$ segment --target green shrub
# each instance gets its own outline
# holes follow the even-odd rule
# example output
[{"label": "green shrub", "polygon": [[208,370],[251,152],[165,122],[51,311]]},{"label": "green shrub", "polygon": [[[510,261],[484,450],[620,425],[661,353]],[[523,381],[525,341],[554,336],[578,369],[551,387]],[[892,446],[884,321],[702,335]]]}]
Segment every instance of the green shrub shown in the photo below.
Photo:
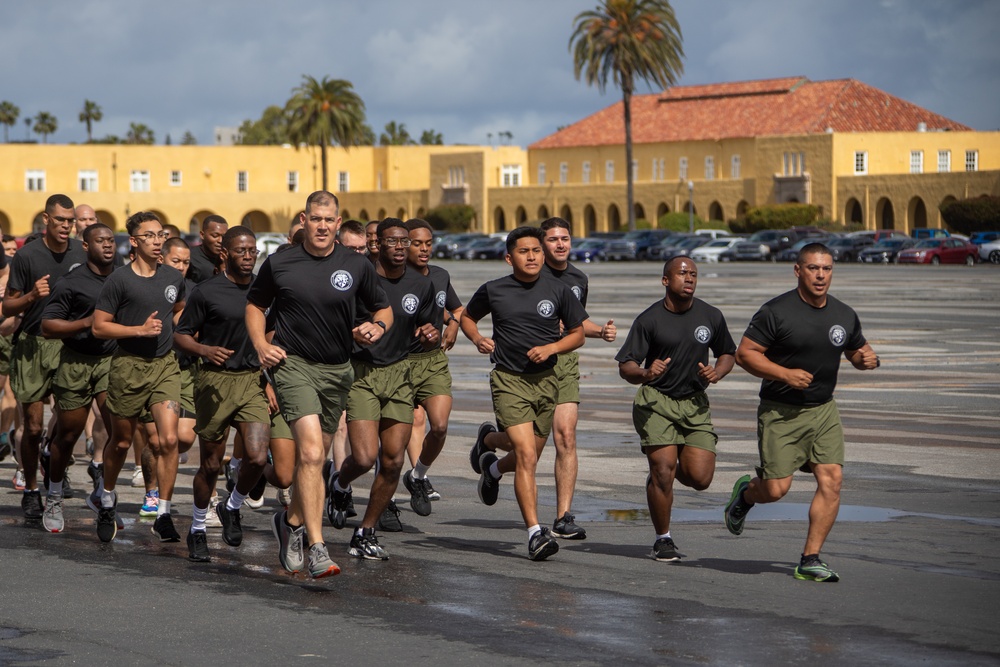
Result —
[{"label": "green shrub", "polygon": [[955,201],[941,207],[942,216],[949,227],[958,233],[969,234],[979,231],[1000,231],[1000,197],[984,195],[979,197]]},{"label": "green shrub", "polygon": [[457,205],[445,205],[432,209],[425,214],[424,218],[436,231],[455,232],[465,232],[469,230],[475,220],[475,210],[472,206],[456,204]]},{"label": "green shrub", "polygon": [[[671,212],[665,214],[658,219],[657,228],[664,229],[676,232],[688,232],[690,228],[689,212]],[[694,217],[694,228],[697,229],[707,226],[707,223],[696,214]]]},{"label": "green shrub", "polygon": [[749,233],[764,229],[785,229],[796,226],[805,226],[813,224],[817,220],[819,213],[819,207],[809,204],[793,204],[768,205],[750,208],[743,220],[730,221],[730,226],[734,232]]}]

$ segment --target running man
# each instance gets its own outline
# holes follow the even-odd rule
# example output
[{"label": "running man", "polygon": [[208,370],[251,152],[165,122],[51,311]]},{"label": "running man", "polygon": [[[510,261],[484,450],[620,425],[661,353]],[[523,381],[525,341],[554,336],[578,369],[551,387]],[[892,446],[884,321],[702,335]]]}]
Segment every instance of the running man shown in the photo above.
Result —
[{"label": "running man", "polygon": [[[279,562],[288,572],[300,572],[306,565],[303,540],[308,540],[308,572],[318,578],[340,572],[329,556],[322,534],[324,499],[323,465],[328,446],[344,409],[353,378],[349,357],[355,339],[374,345],[392,325],[392,312],[373,265],[362,256],[334,244],[341,220],[337,196],[324,190],[309,195],[302,217],[304,242],[268,256],[247,296],[246,326],[262,367],[271,369],[277,397],[295,440],[298,457],[290,506],[272,516],[272,529],[279,543]],[[266,311],[273,306],[276,310],[273,341],[266,338]],[[359,301],[372,314],[372,320],[354,324]]]},{"label": "running man", "polygon": [[[489,378],[497,423],[506,431],[500,435],[488,422],[482,425],[470,455],[474,470],[480,474],[479,493],[481,501],[490,506],[497,502],[500,476],[515,472],[515,493],[528,533],[528,550],[530,560],[543,560],[556,553],[559,547],[549,530],[539,526],[537,515],[537,488],[535,476],[538,461],[551,429],[559,389],[555,369],[558,356],[573,351],[584,343],[583,321],[587,319],[586,311],[568,286],[541,272],[544,261],[542,232],[537,228],[519,227],[509,234],[506,241],[506,262],[512,266],[512,274],[486,283],[479,288],[467,305],[461,320],[462,331],[482,354],[488,354],[495,366]],[[493,321],[493,338],[480,333],[477,323],[489,313]],[[493,450],[498,448],[511,451],[499,461]]]},{"label": "running man", "polygon": [[760,462],[755,479],[747,475],[737,480],[725,510],[725,523],[732,535],[742,534],[746,515],[755,504],[777,502],[790,491],[794,471],[812,472],[818,485],[809,510],[809,525],[804,549],[794,573],[796,579],[836,583],[840,576],[820,559],[820,551],[838,515],[844,458],[844,436],[834,394],[842,354],[858,370],[875,370],[881,363],[864,336],[855,310],[828,294],[835,265],[831,251],[822,243],[811,243],[800,249],[794,269],[798,287],[765,303],[753,317],[736,352],[736,362],[754,376],[762,378],[757,426]]},{"label": "running man", "polygon": [[111,361],[106,405],[112,416],[112,437],[105,449],[103,484],[87,501],[98,514],[97,533],[102,542],[112,542],[117,532],[117,480],[130,448],[140,415],[147,410],[152,414],[158,438],[147,445],[155,449],[159,497],[156,519],[151,530],[163,542],[179,542],[180,536],[172,522],[170,507],[178,466],[178,426],[180,390],[180,371],[172,350],[175,319],[183,309],[185,300],[185,280],[178,270],[158,262],[166,235],[155,212],[138,212],[125,223],[135,255],[134,261],[108,277],[98,299],[93,316],[93,335],[98,338],[118,341],[118,348]]},{"label": "running man", "polygon": [[[617,355],[620,376],[629,383],[640,385],[633,403],[633,422],[649,467],[646,485],[647,502],[656,535],[651,555],[655,560],[673,562],[681,558],[670,532],[674,479],[698,491],[708,489],[714,475],[717,437],[713,428],[709,404],[705,389],[725,377],[734,367],[736,347],[721,311],[694,296],[697,285],[697,268],[694,261],[686,257],[675,257],[664,264],[662,281],[666,296],[641,313],[634,322],[625,343]],[[708,350],[715,354],[715,366],[709,365]]]},{"label": "running man", "polygon": [[200,235],[202,243],[191,252],[190,265],[187,278],[196,284],[205,281],[217,273],[221,266],[221,249],[222,239],[228,228],[228,224],[222,216],[212,214],[205,217],[202,221]]}]

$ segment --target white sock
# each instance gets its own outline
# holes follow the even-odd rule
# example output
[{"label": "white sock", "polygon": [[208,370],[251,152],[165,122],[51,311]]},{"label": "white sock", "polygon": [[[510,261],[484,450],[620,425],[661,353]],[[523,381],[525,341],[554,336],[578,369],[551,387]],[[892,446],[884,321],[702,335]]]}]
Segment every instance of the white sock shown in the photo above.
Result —
[{"label": "white sock", "polygon": [[657,540],[671,538],[671,534],[669,530],[664,534],[659,534],[656,536]]},{"label": "white sock", "polygon": [[226,502],[226,508],[231,511],[238,510],[247,496],[241,493],[234,487],[233,491]]},{"label": "white sock", "polygon": [[344,493],[352,493],[352,488],[350,484],[346,489],[340,485],[339,478],[334,481],[333,488],[339,492]]},{"label": "white sock", "polygon": [[241,463],[241,459],[234,457],[230,459],[229,466],[231,471],[231,475],[234,479],[238,477],[238,474]]},{"label": "white sock", "polygon": [[107,509],[114,508],[116,501],[116,494],[114,490],[108,491],[102,485],[101,492],[101,507]]},{"label": "white sock", "polygon": [[163,515],[170,515],[170,509],[171,501],[167,500],[159,499],[157,509],[157,518]]},{"label": "white sock", "polygon": [[63,481],[55,482],[50,480],[48,494],[50,496],[56,496],[61,497],[63,494]]},{"label": "white sock", "polygon": [[208,511],[209,511],[207,507],[203,509],[193,505],[193,516],[191,528],[191,532],[206,532],[206,522]]},{"label": "white sock", "polygon": [[541,531],[540,525],[536,524],[527,529],[529,542],[533,536]]},{"label": "white sock", "polygon": [[502,472],[500,471],[498,466],[499,460],[493,463],[489,468],[489,473],[494,479],[498,479],[502,478]]},{"label": "white sock", "polygon": [[416,479],[425,479],[430,466],[424,464],[418,458],[418,460],[412,471],[412,477]]}]

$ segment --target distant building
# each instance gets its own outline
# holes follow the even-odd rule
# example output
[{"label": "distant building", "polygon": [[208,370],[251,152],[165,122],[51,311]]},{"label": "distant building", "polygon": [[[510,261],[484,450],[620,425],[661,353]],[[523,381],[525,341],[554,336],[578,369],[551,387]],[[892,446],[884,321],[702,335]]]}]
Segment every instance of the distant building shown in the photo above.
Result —
[{"label": "distant building", "polygon": [[231,146],[241,144],[239,127],[226,127],[216,126],[213,130],[214,145],[219,146]]}]

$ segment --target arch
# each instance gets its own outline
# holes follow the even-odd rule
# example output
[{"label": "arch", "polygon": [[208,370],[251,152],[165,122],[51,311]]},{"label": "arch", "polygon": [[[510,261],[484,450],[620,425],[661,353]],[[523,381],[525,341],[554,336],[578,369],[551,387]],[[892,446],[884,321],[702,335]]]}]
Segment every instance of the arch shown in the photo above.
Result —
[{"label": "arch", "polygon": [[544,220],[550,218],[549,209],[544,204],[540,206],[539,205],[537,219],[540,220]]},{"label": "arch", "polygon": [[249,228],[255,232],[265,232],[272,231],[272,222],[269,216],[265,213],[259,210],[251,210],[242,217],[240,224]]},{"label": "arch", "polygon": [[100,209],[95,211],[96,217],[98,221],[108,226],[113,230],[117,231],[117,220],[114,214],[105,209]]},{"label": "arch", "polygon": [[564,204],[560,210],[560,217],[567,221],[572,226],[573,220],[572,209],[568,204]]},{"label": "arch", "polygon": [[366,209],[362,209],[359,214],[359,221],[366,222],[368,222],[370,218],[369,214]]},{"label": "arch", "polygon": [[195,234],[200,233],[202,221],[208,216],[216,213],[210,210],[201,210],[192,215],[190,220],[189,229],[190,233]]},{"label": "arch", "polygon": [[937,207],[937,212],[938,228],[945,228],[952,230],[946,223],[942,214],[941,215],[941,210],[948,205],[957,201],[957,197],[950,195],[945,196]]},{"label": "arch", "polygon": [[697,211],[697,207],[693,205],[690,201],[684,203],[683,210],[684,213],[688,213],[693,212],[696,217],[698,215]]},{"label": "arch", "polygon": [[384,208],[380,208],[378,212],[378,214],[376,220],[380,221],[386,218],[387,216],[386,210]]},{"label": "arch", "polygon": [[[633,211],[635,220],[646,220],[645,209],[640,203],[636,202],[633,205]],[[652,226],[654,227],[657,225],[653,224]]]},{"label": "arch", "polygon": [[883,197],[877,202],[875,211],[876,221],[876,229],[895,229],[895,219],[893,206],[891,201],[887,198]]},{"label": "arch", "polygon": [[3,234],[10,234],[10,219],[8,215],[2,211],[0,211],[0,231]]},{"label": "arch", "polygon": [[395,217],[401,220],[405,220],[407,218],[407,214],[405,209],[403,208],[398,208]]},{"label": "arch", "polygon": [[660,202],[657,207],[656,214],[657,218],[657,222],[664,216],[670,213],[670,209],[666,202]]},{"label": "arch", "polygon": [[45,228],[45,224],[43,216],[43,212],[39,211],[32,219],[32,223],[30,233],[40,233],[44,232]]},{"label": "arch", "polygon": [[518,206],[515,212],[515,221],[518,226],[524,225],[527,221],[527,214],[526,210],[524,206]]},{"label": "arch", "polygon": [[597,231],[597,224],[596,211],[592,205],[589,204],[584,207],[584,230],[586,235],[589,235]]},{"label": "arch", "polygon": [[494,209],[493,219],[495,231],[506,231],[506,217],[502,207],[498,206]]},{"label": "arch", "polygon": [[907,220],[909,229],[920,228],[925,228],[928,226],[927,221],[927,210],[922,198],[918,196],[914,196],[910,201],[907,208]]},{"label": "arch", "polygon": [[709,220],[714,221],[724,221],[724,214],[723,209],[721,205],[718,201],[714,201],[710,204],[709,213]]},{"label": "arch", "polygon": [[416,215],[415,217],[419,219],[423,219],[426,213],[426,211],[423,207],[419,207],[417,210]]},{"label": "arch", "polygon": [[617,231],[621,229],[622,223],[621,215],[618,206],[615,204],[610,204],[607,211],[608,227],[609,231]]},{"label": "arch", "polygon": [[857,199],[852,197],[846,203],[844,211],[844,218],[845,224],[864,224],[864,219],[862,207],[860,203]]},{"label": "arch", "polygon": [[344,209],[340,211],[341,216],[343,220],[350,219],[351,219],[351,215],[349,211],[346,209]]},{"label": "arch", "polygon": [[160,221],[163,226],[170,224],[170,222],[166,215],[162,210],[158,209],[149,208],[148,211],[155,214]]},{"label": "arch", "polygon": [[749,203],[745,200],[740,200],[736,208],[736,218],[740,220],[745,219],[749,209]]}]

